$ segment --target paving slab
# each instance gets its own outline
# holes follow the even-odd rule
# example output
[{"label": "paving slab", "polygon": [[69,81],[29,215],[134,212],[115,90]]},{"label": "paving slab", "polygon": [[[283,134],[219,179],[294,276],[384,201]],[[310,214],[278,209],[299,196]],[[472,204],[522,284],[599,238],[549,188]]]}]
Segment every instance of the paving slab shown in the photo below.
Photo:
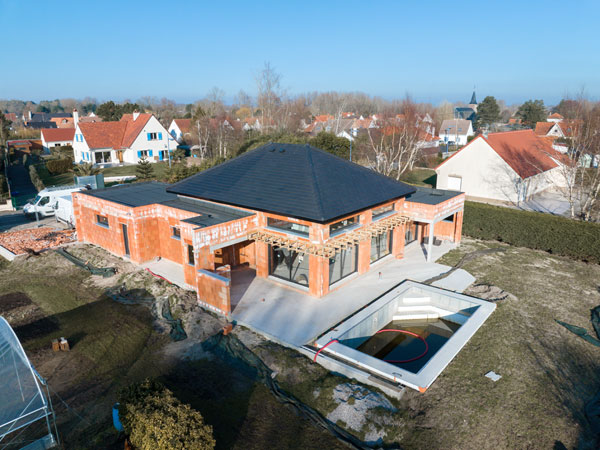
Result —
[{"label": "paving slab", "polygon": [[[388,258],[373,266],[370,271],[364,274],[352,276],[346,283],[324,297],[317,298],[290,288],[270,279],[254,278],[241,295],[238,303],[232,313],[232,318],[240,323],[276,339],[295,346],[301,346],[311,342],[321,334],[360,308],[372,301],[403,281],[407,279],[421,282],[450,270],[450,266],[426,262],[422,248],[413,247],[405,252],[405,258],[400,260]],[[461,292],[475,280],[465,271],[455,271],[446,282],[440,280],[436,286]],[[455,247],[450,245],[443,248],[436,248],[435,252],[441,253]]]}]

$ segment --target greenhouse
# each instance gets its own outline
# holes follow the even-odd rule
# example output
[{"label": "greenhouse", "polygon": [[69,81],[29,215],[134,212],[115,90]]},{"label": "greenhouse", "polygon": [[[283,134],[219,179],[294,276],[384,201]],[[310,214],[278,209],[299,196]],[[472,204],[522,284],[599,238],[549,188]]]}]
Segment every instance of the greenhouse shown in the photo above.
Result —
[{"label": "greenhouse", "polygon": [[[52,427],[54,416],[49,395],[45,395],[44,390],[48,393],[45,380],[36,372],[26,355],[20,342],[12,328],[4,318],[0,316],[0,378],[2,382],[0,386],[0,449],[17,447],[36,448],[45,449],[57,445],[57,440],[53,434]],[[47,435],[40,440],[30,439],[25,428],[39,421],[46,421]]]}]

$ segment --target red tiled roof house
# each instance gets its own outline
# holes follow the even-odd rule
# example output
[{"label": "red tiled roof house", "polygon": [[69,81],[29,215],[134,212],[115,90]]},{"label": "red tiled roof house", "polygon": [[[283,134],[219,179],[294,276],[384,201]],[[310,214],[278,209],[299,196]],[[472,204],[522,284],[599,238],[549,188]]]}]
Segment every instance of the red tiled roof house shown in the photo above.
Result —
[{"label": "red tiled roof house", "polygon": [[105,122],[77,123],[73,145],[75,159],[77,163],[91,162],[95,164],[113,164],[126,163],[135,164],[143,157],[147,157],[152,163],[168,159],[168,152],[176,149],[176,142],[170,137],[168,132],[152,114],[134,112],[133,114],[124,114],[120,121]]},{"label": "red tiled roof house", "polygon": [[487,137],[480,135],[459,151],[446,160],[436,168],[438,189],[447,189],[465,192],[468,198],[476,200],[502,202],[516,204],[527,200],[533,195],[554,187],[565,187],[562,162],[566,156],[554,150],[550,141],[535,134],[532,129],[518,131],[491,133]]}]

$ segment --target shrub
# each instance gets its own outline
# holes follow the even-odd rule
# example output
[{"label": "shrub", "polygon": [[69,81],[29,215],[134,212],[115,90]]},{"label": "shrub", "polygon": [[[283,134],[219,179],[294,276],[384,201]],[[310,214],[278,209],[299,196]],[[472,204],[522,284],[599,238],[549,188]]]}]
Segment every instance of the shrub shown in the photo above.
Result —
[{"label": "shrub", "polygon": [[137,179],[142,180],[146,180],[154,178],[154,169],[151,162],[145,157],[142,157],[138,162],[136,169],[136,173]]},{"label": "shrub", "polygon": [[70,145],[64,145],[66,146],[52,147],[50,149],[51,155],[59,159],[67,158],[74,159],[74,151],[72,146]]},{"label": "shrub", "polygon": [[600,263],[600,224],[575,220],[543,213],[524,211],[509,208],[471,202],[466,202],[465,207],[463,227],[463,234],[475,238],[487,240],[495,240],[518,246],[545,251],[554,254],[594,263]]},{"label": "shrub", "polygon": [[44,190],[45,186],[38,173],[35,166],[30,164],[29,168],[29,172],[31,180],[33,184],[38,191]]},{"label": "shrub", "polygon": [[210,450],[214,449],[215,445],[211,426],[205,424],[200,413],[175,398],[172,393],[158,382],[147,380],[141,383],[131,386],[123,391],[120,396],[120,416],[124,429],[133,445],[140,450],[172,450],[187,449]]},{"label": "shrub", "polygon": [[63,159],[48,160],[46,163],[46,167],[49,173],[53,175],[60,174],[68,172],[73,169],[73,162],[71,158],[65,158]]}]

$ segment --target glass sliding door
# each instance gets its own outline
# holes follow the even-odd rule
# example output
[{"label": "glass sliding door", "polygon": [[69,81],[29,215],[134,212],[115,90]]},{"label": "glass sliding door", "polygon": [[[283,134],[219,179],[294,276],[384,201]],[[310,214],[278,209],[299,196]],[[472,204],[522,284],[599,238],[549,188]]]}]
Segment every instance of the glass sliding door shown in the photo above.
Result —
[{"label": "glass sliding door", "polygon": [[385,232],[371,238],[371,245],[370,262],[372,263],[379,260],[384,257],[391,253],[392,243],[392,237],[391,232]]},{"label": "glass sliding door", "polygon": [[358,246],[354,246],[345,250],[342,250],[335,254],[335,256],[329,260],[329,284],[331,285],[340,280],[357,271]]},{"label": "glass sliding door", "polygon": [[270,246],[269,271],[271,275],[293,283],[308,287],[309,283],[309,256],[288,249],[275,246]]}]

